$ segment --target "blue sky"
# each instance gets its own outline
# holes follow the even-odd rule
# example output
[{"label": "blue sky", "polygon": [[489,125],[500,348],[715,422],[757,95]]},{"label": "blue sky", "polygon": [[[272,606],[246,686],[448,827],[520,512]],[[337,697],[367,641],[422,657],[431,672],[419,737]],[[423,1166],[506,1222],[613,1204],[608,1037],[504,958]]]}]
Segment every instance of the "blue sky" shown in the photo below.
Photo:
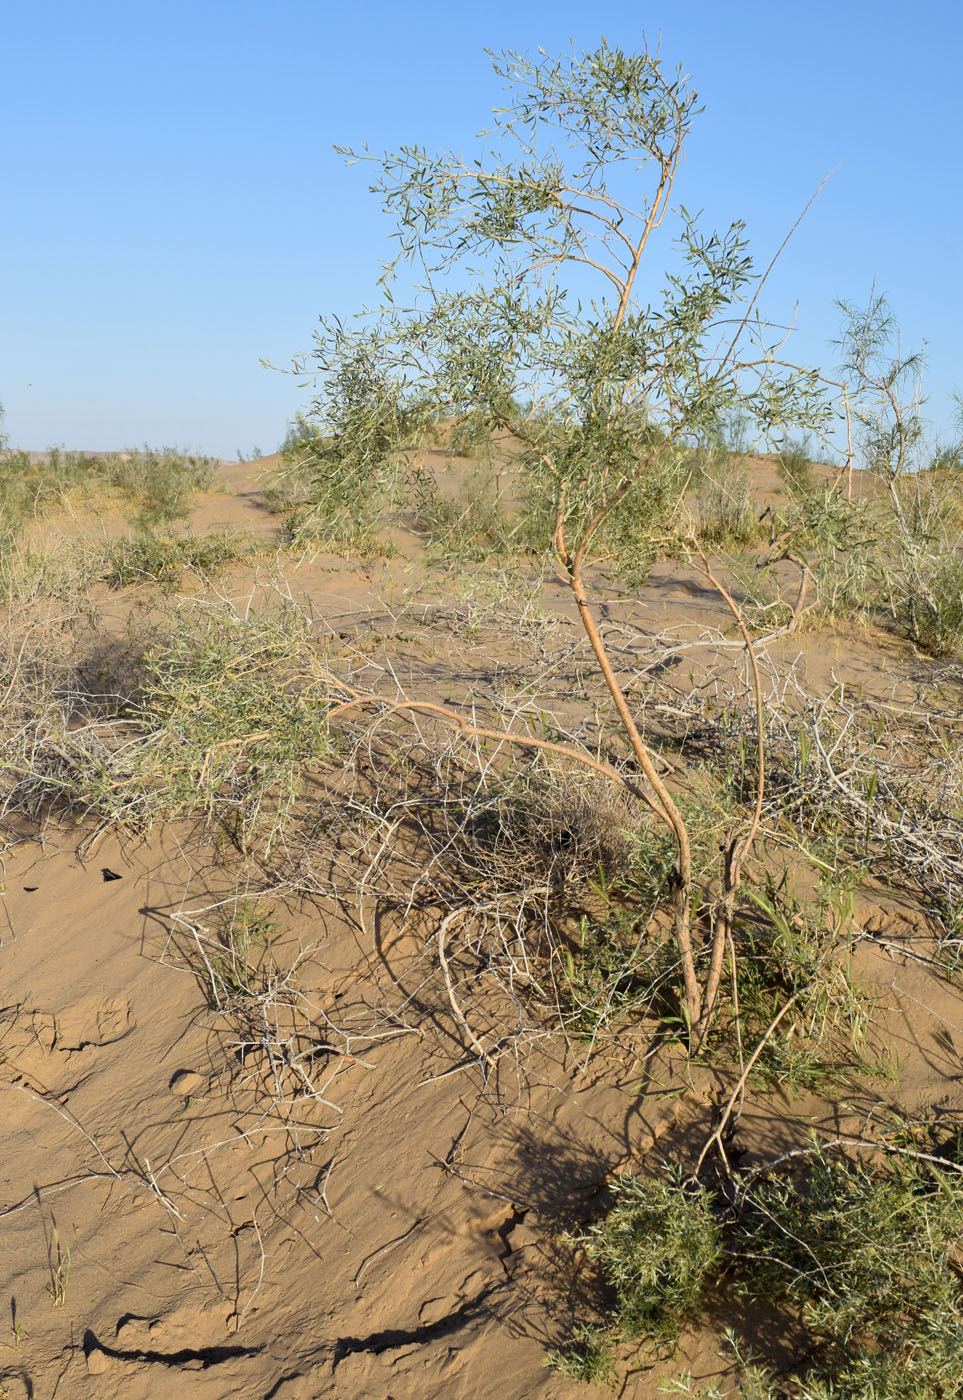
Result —
[{"label": "blue sky", "polygon": [[283,366],[309,345],[319,312],[350,313],[371,299],[388,228],[359,168],[346,169],[332,144],[469,146],[500,92],[482,49],[594,47],[600,35],[627,49],[661,37],[662,55],[685,66],[706,107],[694,130],[676,195],[716,225],[744,217],[758,261],[765,262],[822,178],[839,166],[789,247],[772,282],[767,307],[781,317],[799,303],[796,355],[828,366],[838,323],[833,298],[865,299],[874,278],[902,320],[906,346],[927,339],[930,417],[943,424],[952,387],[963,384],[959,250],[963,225],[963,111],[958,86],[963,20],[961,0],[843,0],[628,3],[488,0],[482,5],[418,4],[169,0],[165,5],[38,0],[7,8],[3,25],[5,137],[0,165],[0,397],[10,438],[26,447],[114,448],[141,443],[180,445],[225,456],[275,447],[308,392],[293,378],[261,368],[261,357]]}]

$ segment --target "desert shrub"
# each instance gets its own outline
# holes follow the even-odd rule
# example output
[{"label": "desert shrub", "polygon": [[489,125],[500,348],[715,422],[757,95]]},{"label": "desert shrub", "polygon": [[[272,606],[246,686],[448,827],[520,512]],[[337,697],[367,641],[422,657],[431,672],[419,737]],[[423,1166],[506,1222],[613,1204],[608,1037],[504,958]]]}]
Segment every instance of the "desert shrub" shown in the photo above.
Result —
[{"label": "desert shrub", "polygon": [[619,1178],[613,1190],[614,1203],[606,1218],[579,1238],[590,1258],[601,1266],[607,1283],[616,1291],[618,1328],[622,1335],[675,1342],[684,1321],[699,1312],[705,1278],[719,1258],[718,1228],[711,1210],[711,1197],[702,1189],[687,1190],[680,1180],[644,1182],[629,1175]]},{"label": "desert shrub", "polygon": [[263,829],[270,844],[300,793],[311,763],[331,754],[323,705],[316,703],[318,681],[317,664],[306,619],[292,608],[275,615],[240,615],[228,608],[199,605],[177,615],[163,639],[145,654],[139,668],[139,687],[128,715],[144,737],[124,761],[135,788],[142,790],[147,807],[166,816],[199,814],[210,820],[224,820],[245,844]]},{"label": "desert shrub", "polygon": [[9,543],[18,537],[27,521],[44,515],[62,506],[70,493],[80,487],[88,486],[96,479],[96,472],[89,459],[78,453],[67,453],[53,448],[49,453],[32,455],[21,451],[0,451],[0,536]]},{"label": "desert shrub", "polygon": [[954,482],[937,479],[928,473],[890,479],[886,485],[890,519],[881,571],[881,599],[897,625],[903,627],[918,646],[936,656],[951,655],[963,639],[963,499]]},{"label": "desert shrub", "polygon": [[104,547],[98,566],[99,576],[112,588],[120,588],[147,580],[164,584],[175,584],[185,570],[192,570],[202,575],[210,575],[226,564],[249,556],[255,547],[252,540],[231,529],[221,529],[198,537],[192,532],[182,536],[143,531],[130,538],[122,538]]},{"label": "desert shrub", "polygon": [[367,335],[351,336],[339,326],[334,335],[332,356],[320,372],[324,388],[303,421],[311,428],[296,445],[292,467],[298,478],[311,482],[310,498],[294,515],[292,532],[295,542],[313,542],[343,553],[367,553],[377,550],[376,529],[392,504],[401,475],[398,454],[407,439],[429,415],[424,397],[403,394],[381,364],[373,338]]},{"label": "desert shrub", "polygon": [[366,467],[341,452],[331,439],[318,433],[309,440],[302,441],[291,454],[285,453],[285,465],[264,495],[271,511],[284,515],[291,538],[294,544],[317,545],[336,553],[366,555],[382,551],[377,533],[392,503],[399,478],[396,461],[386,458]]},{"label": "desert shrub", "polygon": [[408,482],[404,454],[434,439],[436,432],[436,412],[431,402],[416,396],[398,398],[364,347],[330,370],[325,411],[297,419],[282,448],[283,466],[264,494],[269,509],[285,516],[294,543],[317,544],[342,554],[382,552],[377,533]]},{"label": "desert shrub", "polygon": [[941,476],[937,475],[930,476],[923,490],[931,503],[930,514],[938,519],[940,537],[958,546],[963,542],[963,470]]},{"label": "desert shrub", "polygon": [[491,447],[491,427],[485,415],[474,411],[459,418],[452,427],[448,439],[448,447],[453,454],[466,457],[475,457],[485,449]]},{"label": "desert shrub", "polygon": [[[382,496],[380,476],[390,468],[398,412],[414,399],[435,403],[440,419],[476,413],[501,438],[513,440],[512,457],[523,482],[519,541],[552,561],[566,580],[654,809],[676,840],[678,895],[673,906],[680,966],[694,1042],[709,1024],[715,985],[705,998],[695,973],[690,924],[692,881],[689,838],[683,818],[627,705],[592,607],[596,588],[633,589],[644,580],[653,561],[680,534],[682,499],[692,477],[687,455],[742,415],[759,431],[821,429],[830,415],[821,374],[740,345],[766,276],[755,272],[741,221],[710,233],[679,205],[678,256],[652,304],[639,297],[647,277],[636,277],[672,202],[672,185],[699,101],[682,69],[670,71],[657,53],[624,51],[603,40],[593,52],[492,55],[496,73],[508,90],[476,159],[410,145],[380,155],[343,148],[347,158],[375,163],[374,191],[396,221],[394,255],[379,279],[382,303],[348,329],[337,316],[320,317],[311,359],[323,387],[314,407],[322,430],[331,434],[337,462],[351,464],[350,483],[359,507]],[[720,879],[737,883],[758,829],[750,823]],[[414,297],[394,300],[393,277],[411,266],[427,273]],[[730,343],[718,341],[722,326],[733,328]],[[712,937],[725,939],[724,919]]]},{"label": "desert shrub", "polygon": [[339,456],[335,449],[327,446],[314,450],[309,460],[302,459],[303,470],[298,473],[302,480],[307,475],[310,482],[307,498],[290,505],[291,496],[298,493],[298,483],[294,480],[288,490],[288,503],[286,510],[291,540],[295,545],[316,546],[344,556],[356,555],[364,557],[388,552],[378,533],[387,514],[397,478],[387,467],[365,485],[352,462]]},{"label": "desert shrub", "polygon": [[735,1259],[752,1256],[739,1281],[749,1297],[777,1299],[799,1310],[812,1342],[812,1361],[796,1379],[804,1394],[814,1400],[933,1400],[963,1396],[963,1325],[957,1255],[963,1232],[963,1187],[957,1174],[900,1157],[887,1169],[869,1169],[856,1162],[816,1152],[807,1171],[794,1177],[771,1177],[752,1189],[749,1208],[734,1230],[730,1248]]},{"label": "desert shrub", "polygon": [[0,452],[0,534],[18,533],[26,521],[63,507],[71,494],[77,492],[88,498],[104,487],[118,490],[132,505],[138,524],[149,528],[181,518],[189,512],[195,493],[210,487],[217,463],[215,459],[178,452],[171,448],[145,449],[101,456],[53,449],[37,456],[21,452]]},{"label": "desert shrub", "polygon": [[963,444],[959,443],[946,444],[937,442],[934,446],[930,460],[929,469],[934,472],[951,472],[956,473],[963,472]]},{"label": "desert shrub", "polygon": [[912,639],[924,650],[937,657],[953,655],[963,644],[963,550],[945,547],[939,550],[916,554],[894,579],[893,597],[898,616],[904,623]]},{"label": "desert shrub", "polygon": [[613,1338],[600,1328],[585,1324],[575,1324],[564,1347],[549,1353],[545,1359],[545,1364],[550,1366],[561,1374],[583,1383],[616,1387],[619,1382],[619,1373],[616,1364],[616,1346]]},{"label": "desert shrub", "polygon": [[196,492],[208,489],[212,484],[217,464],[216,459],[182,452],[172,448],[153,449],[146,447],[93,459],[92,468],[107,484],[119,490],[137,508],[136,521],[142,528],[149,529],[184,517],[189,512]]},{"label": "desert shrub", "polygon": [[766,741],[770,783],[766,803],[767,817],[822,868],[839,872],[848,865],[854,878],[867,868],[883,869],[918,892],[943,926],[943,955],[958,964],[960,950],[959,931],[950,912],[963,904],[963,774],[954,713],[947,728],[933,726],[941,708],[928,697],[901,719],[858,700],[846,687],[838,686],[827,696],[809,700],[794,713],[771,712]]},{"label": "desert shrub", "polygon": [[678,1021],[676,1000],[671,990],[677,973],[677,958],[670,941],[653,924],[657,911],[667,905],[672,869],[671,844],[661,832],[645,828],[625,832],[627,847],[618,860],[601,861],[589,888],[592,912],[580,915],[571,939],[560,948],[561,979],[559,985],[560,1006],[568,1033],[592,1039],[612,1026],[656,1011],[664,1017],[666,1004]]},{"label": "desert shrub", "polygon": [[795,441],[791,440],[783,444],[776,457],[777,470],[781,479],[794,497],[806,497],[818,487],[819,479],[815,471],[811,455],[812,451],[810,443],[804,440]]},{"label": "desert shrub", "polygon": [[[776,1087],[789,1097],[834,1086],[870,1074],[892,1075],[887,1049],[873,1029],[877,995],[856,976],[852,963],[852,889],[865,874],[867,823],[864,805],[845,811],[839,794],[814,762],[787,772],[786,741],[817,747],[805,736],[806,718],[782,715],[772,720],[766,736],[766,761],[772,776],[765,809],[775,824],[803,830],[800,796],[819,795],[828,819],[842,827],[835,837],[850,853],[849,863],[837,845],[828,850],[822,882],[811,893],[801,894],[787,870],[769,873],[735,903],[730,950],[720,993],[717,1024],[699,1051],[713,1063],[730,1064],[742,1045],[755,1043],[788,1002],[791,1011],[766,1040],[753,1069],[754,1081]],[[570,1009],[573,1032],[593,1035],[622,1016],[655,1015],[668,1035],[686,1034],[685,1012],[671,989],[677,962],[657,915],[668,907],[671,884],[670,847],[645,827],[632,834],[632,853],[593,882],[591,908],[576,925],[576,937],[563,954],[563,1005]],[[714,916],[714,901],[707,897],[722,833],[737,830],[754,798],[755,746],[751,718],[739,708],[717,704],[705,715],[698,740],[702,761],[689,771],[688,788],[680,800],[690,834],[697,920],[709,926]],[[865,756],[855,790],[872,806],[872,763]],[[707,941],[698,957],[701,972],[707,963]],[[890,794],[884,779],[880,793],[884,805]],[[830,708],[824,700],[818,710],[824,719]],[[790,791],[794,806],[782,809]]]},{"label": "desert shrub", "polygon": [[[741,1044],[756,1044],[788,1002],[791,1012],[765,1040],[753,1069],[754,1081],[778,1089],[790,1099],[806,1092],[827,1091],[870,1074],[892,1075],[892,1065],[873,1027],[877,996],[853,973],[849,921],[853,902],[842,882],[829,881],[806,900],[795,895],[785,872],[779,880],[770,875],[762,889],[749,891],[735,911],[732,940],[735,967],[728,966],[720,995],[716,1026],[699,1051],[707,1062],[730,1065]],[[592,1038],[627,1018],[656,1017],[667,1035],[686,1035],[685,1014],[676,994],[677,955],[655,917],[669,905],[671,849],[651,833],[640,832],[632,843],[644,865],[625,865],[616,876],[601,876],[592,884],[593,912],[580,917],[574,938],[561,952],[562,979],[560,1001],[570,1033]],[[709,869],[721,826],[719,804],[705,804],[706,826],[690,800],[685,810],[693,835],[693,858],[701,874]]]},{"label": "desert shrub", "polygon": [[418,449],[437,442],[439,438],[439,424],[437,407],[430,397],[409,396],[399,404],[397,412],[397,440],[401,449],[406,450]]},{"label": "desert shrub", "polygon": [[442,857],[450,888],[461,896],[484,887],[484,899],[503,898],[514,906],[520,902],[536,912],[549,907],[566,911],[602,877],[614,881],[627,873],[639,850],[648,848],[646,825],[615,786],[554,759],[539,758],[507,769],[481,769],[447,748],[438,754],[408,749],[411,816],[418,819],[432,850]]},{"label": "desert shrub", "polygon": [[479,470],[454,497],[441,494],[432,474],[417,468],[409,476],[408,494],[415,529],[425,537],[429,555],[450,565],[488,562],[513,551],[517,529],[509,520],[498,498],[498,485],[490,474]]},{"label": "desert shrub", "polygon": [[317,429],[307,420],[303,414],[298,413],[293,420],[289,422],[284,438],[278,450],[283,455],[293,452],[302,444],[309,441],[316,435]]},{"label": "desert shrub", "polygon": [[262,1125],[267,1115],[292,1127],[295,1120],[304,1123],[300,1113],[292,1116],[292,1107],[311,1099],[328,1108],[332,1106],[324,1091],[333,1076],[328,1053],[336,1046],[356,1045],[356,1039],[338,1031],[325,1015],[319,1019],[316,997],[301,985],[300,968],[311,950],[287,946],[273,907],[259,894],[236,894],[211,906],[179,914],[173,919],[168,948],[178,955],[178,963],[193,973],[210,1013],[209,1022],[222,1045],[224,1081],[243,1091],[236,1108]]},{"label": "desert shrub", "polygon": [[[843,891],[819,890],[815,899],[806,903],[793,895],[785,875],[778,882],[770,877],[764,890],[748,891],[746,906],[736,920],[734,945],[738,991],[739,1030],[746,1044],[757,1044],[786,1003],[792,1001],[792,1011],[766,1040],[754,1070],[758,1077],[791,1097],[849,1082],[870,1072],[885,1073],[891,1070],[883,1049],[874,1044],[873,1019],[877,997],[853,974],[851,947],[847,945],[849,901]],[[718,1030],[727,1051],[733,1050],[732,1026],[723,1013]],[[729,991],[724,1005],[734,1011]],[[748,916],[753,904],[758,917]]]},{"label": "desert shrub", "polygon": [[0,544],[0,602],[27,607],[40,598],[60,597],[79,615],[90,610],[90,602],[86,591],[98,575],[97,551],[80,544],[73,545],[63,544],[53,549],[35,549],[27,546],[21,538],[17,537]]},{"label": "desert shrub", "polygon": [[[723,1278],[751,1303],[773,1308],[801,1325],[805,1338],[792,1373],[776,1376],[763,1364],[741,1364],[742,1393],[767,1400],[958,1400],[963,1394],[963,1315],[957,1256],[963,1229],[963,1182],[951,1155],[941,1164],[922,1161],[910,1151],[872,1168],[817,1146],[799,1153],[795,1171],[751,1173],[743,1184],[736,1177],[737,1205],[675,1174],[660,1182],[620,1177],[609,1213],[575,1239],[597,1266],[612,1299],[608,1320],[593,1328],[582,1323],[570,1346],[548,1358],[555,1366],[583,1379],[617,1380],[616,1346],[625,1339],[673,1345],[683,1324],[700,1316]],[[673,1388],[677,1394],[712,1396],[683,1381]],[[741,1359],[748,1348],[730,1335],[735,1354]]]},{"label": "desert shrub", "polygon": [[273,909],[255,898],[242,897],[220,910],[206,954],[204,971],[208,975],[202,978],[211,1009],[221,1010],[260,994],[273,969],[267,956],[272,939],[279,930]]},{"label": "desert shrub", "polygon": [[101,774],[85,771],[82,755],[90,751],[98,765],[100,728],[117,720],[123,702],[94,679],[86,679],[80,666],[84,640],[89,640],[89,604],[82,584],[66,575],[52,588],[44,555],[20,561],[20,567],[3,580],[10,590],[0,632],[0,815],[15,826],[24,818],[35,821],[64,790],[79,796],[76,812],[84,811],[92,788],[101,786]]},{"label": "desert shrub", "polygon": [[[960,756],[958,711],[939,689],[925,694],[898,714],[842,682],[823,695],[807,695],[800,687],[792,704],[772,693],[768,699],[764,739],[767,785],[763,807],[766,823],[825,878],[824,909],[835,927],[840,921],[832,901],[873,871],[882,871],[921,897],[957,940],[958,931],[950,911],[963,906],[963,763]],[[735,691],[723,690],[709,697],[673,694],[673,707],[682,699],[686,707],[667,734],[671,742],[687,745],[690,785],[700,772],[712,781],[685,796],[683,809],[693,833],[693,858],[697,881],[705,882],[710,868],[700,851],[737,823],[757,754],[752,711]],[[813,906],[795,909],[791,890],[783,889],[776,902],[791,918],[812,916]]]},{"label": "desert shrub", "polygon": [[245,847],[258,837],[270,848],[303,790],[313,764],[333,752],[325,722],[329,678],[320,663],[307,620],[293,608],[279,605],[272,615],[241,615],[225,604],[199,601],[176,609],[121,663],[107,656],[95,667],[69,655],[51,655],[48,634],[31,632],[2,662],[8,671],[8,704],[16,708],[4,727],[2,775],[8,812],[71,814],[142,828],[159,819],[192,818],[222,826]]},{"label": "desert shrub", "polygon": [[[887,605],[880,588],[886,573],[886,560],[894,546],[894,532],[884,510],[874,501],[849,501],[830,486],[819,490],[818,479],[812,490],[783,510],[771,514],[771,544],[752,570],[734,561],[731,566],[741,589],[747,616],[757,628],[770,628],[790,622],[798,597],[798,581],[774,583],[773,567],[788,559],[807,575],[801,603],[803,613],[813,613],[817,617],[848,617],[862,619]],[[752,521],[758,532],[763,520]]]},{"label": "desert shrub", "polygon": [[744,472],[730,465],[724,475],[709,471],[705,473],[703,483],[698,489],[697,538],[706,546],[728,548],[744,546],[759,538],[761,528],[753,489]]},{"label": "desert shrub", "polygon": [[[677,959],[670,942],[651,928],[656,904],[636,910],[612,904],[603,917],[584,915],[579,919],[576,935],[561,951],[561,977],[559,981],[559,1006],[567,1034],[592,1042],[609,1030],[650,1015],[657,1015],[664,1025],[677,1030],[681,1020],[672,986],[677,975]],[[665,902],[666,888],[659,890],[660,901]]]},{"label": "desert shrub", "polygon": [[612,1298],[610,1323],[595,1329],[583,1325],[572,1345],[550,1355],[550,1363],[565,1374],[584,1380],[614,1380],[614,1352],[619,1341],[642,1339],[671,1347],[676,1343],[684,1323],[701,1312],[704,1286],[721,1259],[721,1234],[710,1193],[699,1187],[687,1188],[676,1173],[664,1181],[642,1180],[626,1173],[612,1184],[613,1203],[603,1219],[572,1239],[597,1267]]},{"label": "desert shrub", "polygon": [[870,502],[852,502],[829,488],[820,493],[814,489],[806,494],[800,510],[790,524],[794,545],[808,563],[814,580],[819,611],[828,616],[864,617],[878,602],[883,550],[889,534],[887,522],[879,507]]},{"label": "desert shrub", "polygon": [[725,476],[732,464],[730,454],[725,447],[712,443],[701,443],[697,446],[683,449],[682,453],[685,463],[688,487],[696,492],[710,479],[719,479]]},{"label": "desert shrub", "polygon": [[282,465],[263,492],[264,501],[270,512],[286,517],[293,534],[296,529],[298,519],[310,507],[314,497],[314,451],[309,437],[302,437],[284,445],[282,452]]},{"label": "desert shrub", "polygon": [[[429,716],[418,717],[418,735],[385,724],[355,733],[358,755],[363,753],[364,779],[350,801],[341,791],[324,821],[323,856],[336,841],[366,869],[366,887],[390,906],[424,912],[435,929],[446,918],[448,960],[458,968],[458,984],[484,982],[485,1008],[476,1018],[486,1023],[499,1005],[503,1019],[489,1041],[503,1047],[550,1016],[576,1036],[593,1036],[626,1013],[631,981],[655,980],[644,964],[649,950],[640,947],[635,960],[628,940],[643,931],[642,885],[648,911],[665,896],[665,871],[672,862],[667,843],[617,787],[561,758],[538,755],[519,765],[470,752],[463,744],[433,741]],[[600,890],[618,888],[620,879],[627,882],[613,908],[629,908],[635,894],[636,929],[627,931],[622,951],[630,965],[613,996],[609,961],[602,972],[592,972],[590,939],[601,944]],[[598,916],[581,949],[574,911],[591,907]],[[295,879],[309,879],[314,857],[300,861]],[[425,975],[425,988],[439,982],[436,964]]]},{"label": "desert shrub", "polygon": [[[840,344],[845,353],[844,375],[850,385],[858,447],[865,466],[884,483],[891,516],[891,547],[884,562],[883,597],[891,613],[917,644],[937,656],[953,654],[963,640],[963,566],[960,562],[961,504],[958,491],[940,479],[955,460],[957,450],[930,443],[921,414],[923,354],[903,352],[896,320],[885,298],[874,292],[864,311],[840,301],[845,320]],[[925,470],[931,462],[938,464],[936,473]]]},{"label": "desert shrub", "polygon": [[751,633],[769,633],[789,625],[793,617],[793,595],[777,582],[767,565],[772,562],[771,558],[753,559],[737,554],[727,558],[727,566],[736,590],[743,619]]}]

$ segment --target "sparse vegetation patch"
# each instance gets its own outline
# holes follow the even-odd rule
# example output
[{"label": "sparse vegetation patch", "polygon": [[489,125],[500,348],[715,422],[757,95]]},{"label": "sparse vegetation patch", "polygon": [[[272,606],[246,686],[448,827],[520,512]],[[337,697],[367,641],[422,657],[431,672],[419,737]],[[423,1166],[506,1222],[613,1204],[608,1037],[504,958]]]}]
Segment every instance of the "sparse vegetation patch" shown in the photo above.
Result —
[{"label": "sparse vegetation patch", "polygon": [[[723,1279],[751,1304],[781,1311],[788,1334],[800,1327],[797,1362],[788,1374],[756,1358],[745,1339],[729,1336],[741,1393],[765,1400],[791,1395],[796,1400],[952,1400],[963,1393],[963,1327],[960,1323],[960,1286],[956,1258],[963,1227],[963,1185],[955,1158],[898,1150],[874,1167],[840,1152],[812,1147],[781,1167],[755,1171],[736,1183],[736,1202],[670,1172],[665,1180],[618,1179],[610,1208],[602,1220],[577,1237],[612,1293],[613,1323],[596,1329],[584,1324],[568,1349],[553,1355],[552,1363],[565,1373],[587,1380],[618,1381],[618,1345],[625,1340],[672,1347],[705,1307],[709,1287]],[[710,1400],[722,1391],[687,1383],[670,1391]]]}]

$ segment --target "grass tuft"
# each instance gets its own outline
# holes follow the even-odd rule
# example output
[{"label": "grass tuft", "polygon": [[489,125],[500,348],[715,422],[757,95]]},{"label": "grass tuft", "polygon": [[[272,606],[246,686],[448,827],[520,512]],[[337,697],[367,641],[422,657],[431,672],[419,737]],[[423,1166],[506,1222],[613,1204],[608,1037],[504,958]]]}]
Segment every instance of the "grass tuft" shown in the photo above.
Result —
[{"label": "grass tuft", "polygon": [[237,532],[226,528],[199,536],[191,532],[183,536],[145,532],[113,542],[106,547],[97,566],[100,578],[112,588],[121,588],[140,582],[151,581],[163,584],[175,584],[186,569],[203,576],[210,576],[229,563],[249,557],[255,549],[255,541]]}]

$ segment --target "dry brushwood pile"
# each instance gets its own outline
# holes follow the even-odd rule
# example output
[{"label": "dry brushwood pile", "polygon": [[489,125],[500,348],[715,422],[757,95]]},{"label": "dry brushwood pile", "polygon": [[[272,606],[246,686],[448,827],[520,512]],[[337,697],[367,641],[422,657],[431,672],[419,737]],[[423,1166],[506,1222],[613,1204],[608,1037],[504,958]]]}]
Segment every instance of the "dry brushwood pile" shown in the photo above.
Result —
[{"label": "dry brushwood pile", "polygon": [[[682,259],[659,306],[642,308],[634,281],[666,214],[697,99],[680,71],[603,45],[595,54],[493,60],[513,96],[498,112],[491,168],[407,147],[378,161],[377,190],[398,223],[397,295],[355,331],[323,320],[313,358],[318,396],[277,457],[232,465],[170,452],[0,454],[0,1094],[6,1130],[0,1196],[5,1319],[0,1320],[0,1395],[105,1399],[530,1400],[610,1394],[768,1400],[963,1400],[963,1091],[963,487],[958,452],[931,452],[920,417],[919,361],[905,356],[886,302],[842,308],[844,366],[832,377],[780,360],[740,225],[706,236],[682,210]],[[587,313],[579,277],[607,284]],[[429,286],[410,289],[398,269],[426,268]],[[562,130],[569,168],[541,134]],[[626,172],[652,186],[627,204]]]}]

